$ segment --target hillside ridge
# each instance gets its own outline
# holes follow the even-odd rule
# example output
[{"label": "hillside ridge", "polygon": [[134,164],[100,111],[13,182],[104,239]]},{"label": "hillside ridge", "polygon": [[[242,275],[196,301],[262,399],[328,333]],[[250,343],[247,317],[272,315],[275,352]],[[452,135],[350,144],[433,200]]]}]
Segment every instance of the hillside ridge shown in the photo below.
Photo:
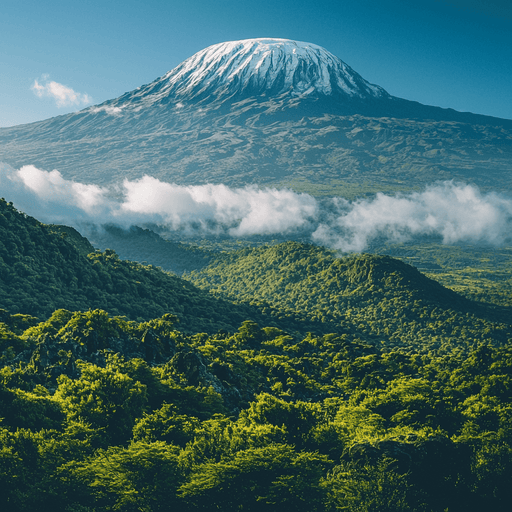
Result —
[{"label": "hillside ridge", "polygon": [[236,330],[241,322],[250,317],[263,322],[265,318],[256,308],[236,306],[226,301],[216,299],[183,279],[152,266],[121,260],[113,250],[97,251],[84,255],[88,244],[74,229],[60,226],[47,226],[17,210],[13,205],[0,198],[0,307],[12,314],[28,314],[43,320],[59,309],[82,311],[101,308],[113,315],[127,316],[131,320],[148,320],[170,313],[178,316],[183,330],[214,332],[221,329]]}]

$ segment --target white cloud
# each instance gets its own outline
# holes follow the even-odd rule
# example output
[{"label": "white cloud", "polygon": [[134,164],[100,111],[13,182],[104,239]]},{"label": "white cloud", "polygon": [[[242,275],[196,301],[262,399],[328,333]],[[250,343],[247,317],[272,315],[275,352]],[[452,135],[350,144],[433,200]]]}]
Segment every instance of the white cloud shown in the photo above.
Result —
[{"label": "white cloud", "polygon": [[108,197],[110,190],[93,185],[78,183],[64,179],[58,170],[48,172],[40,170],[31,165],[24,166],[17,171],[5,164],[0,164],[0,190],[5,199],[13,202],[17,208],[43,222],[54,223],[61,223],[76,226],[83,222],[99,222],[104,216],[108,216],[113,206],[113,202]]},{"label": "white cloud", "polygon": [[305,227],[316,214],[316,200],[306,194],[297,194],[289,190],[259,189],[249,186],[244,188],[232,189],[224,185],[181,186],[163,182],[148,176],[132,182],[126,180],[123,184],[125,195],[120,212],[128,212],[150,217],[146,221],[157,222],[177,229],[198,224],[203,231],[226,230],[233,236],[261,234],[283,233]]},{"label": "white cloud", "polygon": [[482,242],[498,245],[510,240],[512,221],[512,199],[496,193],[482,194],[476,186],[443,182],[428,187],[422,192],[390,196],[379,193],[374,199],[351,202],[341,199],[334,200],[326,220],[320,224],[312,236],[316,241],[347,252],[364,250],[370,241],[378,236],[397,241],[405,240],[415,235],[439,234],[445,243],[454,243],[463,241]]},{"label": "white cloud", "polygon": [[102,106],[96,107],[98,106],[92,107],[88,110],[93,113],[105,112],[109,115],[116,115],[121,113],[122,111],[122,107],[118,107],[106,105]]},{"label": "white cloud", "polygon": [[481,242],[498,245],[512,242],[512,199],[502,194],[494,193],[483,194],[474,186],[449,182],[434,184],[421,192],[393,195],[377,194],[374,198],[350,202],[342,198],[318,200],[307,194],[298,194],[290,190],[262,189],[252,186],[233,188],[221,185],[182,186],[164,182],[150,176],[105,187],[67,180],[56,170],[48,172],[29,165],[16,170],[5,164],[0,164],[0,191],[7,201],[13,201],[16,207],[44,222],[61,223],[71,225],[79,229],[88,223],[102,224],[113,223],[126,227],[133,225],[157,224],[166,228],[204,235],[223,234],[235,237],[262,234],[291,234],[300,232],[301,239],[309,235],[314,242],[348,252],[362,251],[376,238],[399,241],[418,235],[439,235],[445,243],[468,242]]},{"label": "white cloud", "polygon": [[41,78],[42,84],[36,79],[31,88],[38,98],[47,97],[53,98],[56,102],[57,107],[64,107],[76,105],[85,105],[93,102],[89,95],[75,92],[74,90],[64,85],[54,81],[49,81],[49,75],[43,75]]},{"label": "white cloud", "polygon": [[91,214],[100,206],[105,204],[106,200],[107,189],[103,189],[95,185],[88,185],[67,180],[64,179],[58,170],[54,170],[50,172],[42,171],[31,165],[21,167],[17,174],[19,178],[28,189],[32,191],[43,201],[71,205],[75,206],[86,213]]},{"label": "white cloud", "polygon": [[84,184],[64,179],[58,170],[42,171],[31,165],[16,170],[2,163],[0,167],[0,188],[6,199],[13,201],[18,208],[44,222],[65,223],[78,227],[84,223],[92,222],[97,224],[116,223],[125,226],[155,223],[174,229],[199,231],[203,233],[226,233],[235,236],[262,234],[284,233],[303,228],[315,217],[317,204],[314,198],[305,194],[297,194],[291,191],[270,189],[259,190],[255,187],[232,189],[223,185],[183,186],[164,182],[149,176],[133,181],[125,180],[121,186],[116,185],[106,188]]}]

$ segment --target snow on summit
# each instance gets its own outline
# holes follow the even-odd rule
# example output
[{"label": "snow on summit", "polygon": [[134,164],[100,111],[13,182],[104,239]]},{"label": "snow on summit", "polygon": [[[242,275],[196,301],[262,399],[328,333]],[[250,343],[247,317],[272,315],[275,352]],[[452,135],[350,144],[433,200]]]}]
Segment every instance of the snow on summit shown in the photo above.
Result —
[{"label": "snow on summit", "polygon": [[[298,96],[318,95],[343,95],[355,98],[383,98],[389,95],[380,87],[369,83],[337,57],[323,48],[315,44],[284,39],[261,38],[220,43],[199,51],[162,77],[132,93],[130,99],[152,103],[157,102],[165,98],[173,98],[176,103],[184,102],[188,100],[223,99],[240,95],[282,94],[287,93]],[[127,100],[126,96],[119,99]]]}]

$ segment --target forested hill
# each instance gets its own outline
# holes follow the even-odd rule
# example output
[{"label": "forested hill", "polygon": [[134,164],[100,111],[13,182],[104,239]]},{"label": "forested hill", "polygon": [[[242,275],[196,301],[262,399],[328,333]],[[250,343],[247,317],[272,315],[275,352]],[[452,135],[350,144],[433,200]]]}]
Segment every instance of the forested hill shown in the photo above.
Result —
[{"label": "forested hill", "polygon": [[[409,266],[388,257],[360,255],[343,258],[319,247],[290,243],[219,254],[205,269],[188,277],[205,288],[240,302],[238,306],[161,270],[120,259],[113,251],[86,253],[91,246],[72,229],[44,225],[0,199],[0,510],[15,512],[253,511],[346,512],[509,512],[512,497],[512,331],[510,310],[473,303],[446,289]],[[307,326],[312,332],[299,336]]]},{"label": "forested hill", "polygon": [[245,294],[249,298],[257,288],[259,295],[268,299],[278,296],[280,302],[290,306],[297,304],[296,297],[297,289],[306,286],[310,288],[322,287],[336,292],[337,297],[344,296],[357,296],[363,300],[376,292],[382,294],[391,289],[395,295],[407,294],[411,299],[428,298],[443,306],[458,304],[463,307],[468,305],[468,301],[420,273],[417,269],[391,257],[366,254],[360,254],[339,258],[335,252],[322,247],[294,242],[260,248],[248,248],[221,255],[212,262],[207,269],[191,274],[205,278],[217,292],[232,290],[235,295]]},{"label": "forested hill", "polygon": [[363,337],[388,347],[398,346],[431,349],[437,349],[443,345],[471,347],[485,341],[502,344],[512,337],[512,311],[508,308],[489,307],[466,299],[420,273],[417,269],[390,257],[371,255],[356,255],[340,258],[332,251],[315,246],[290,242],[269,247],[242,250],[221,255],[207,267],[188,276],[193,283],[220,296],[256,304],[262,300],[276,308],[288,309],[297,315],[334,326],[338,331],[356,327]]},{"label": "forested hill", "polygon": [[13,204],[0,200],[0,307],[11,314],[20,313],[46,319],[56,310],[62,308],[72,311],[95,309],[141,321],[171,313],[179,317],[181,329],[187,332],[236,331],[244,320],[252,320],[263,326],[275,326],[292,333],[351,332],[367,342],[390,349],[396,347],[427,351],[456,346],[470,348],[486,343],[501,345],[512,339],[512,310],[480,304],[464,298],[429,279],[414,268],[390,257],[371,255],[356,255],[338,258],[334,252],[315,246],[290,242],[278,245],[221,253],[200,271],[192,272],[187,281],[152,266],[121,260],[114,251],[86,253],[92,246],[72,229],[45,225],[15,209]]},{"label": "forested hill", "polygon": [[[0,199],[0,307],[12,313],[20,313],[46,319],[56,310],[62,308],[73,311],[81,311],[100,308],[114,315],[126,316],[130,319],[147,320],[171,313],[179,317],[180,328],[188,332],[216,332],[221,329],[235,331],[245,319],[249,319],[270,325],[275,322],[260,313],[255,307],[234,305],[228,301],[215,298],[185,280],[154,267],[121,260],[114,251],[95,252],[85,255],[90,244],[71,228],[48,226],[18,211],[12,204]],[[302,330],[299,325],[290,320],[292,328]]]}]

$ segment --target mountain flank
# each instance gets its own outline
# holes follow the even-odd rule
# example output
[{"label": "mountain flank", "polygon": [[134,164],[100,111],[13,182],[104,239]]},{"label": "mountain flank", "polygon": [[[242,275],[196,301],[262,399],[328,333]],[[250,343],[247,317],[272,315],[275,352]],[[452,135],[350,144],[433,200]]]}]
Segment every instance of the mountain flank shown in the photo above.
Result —
[{"label": "mountain flank", "polygon": [[[48,226],[16,210],[12,204],[2,199],[0,203],[0,307],[14,314],[28,314],[43,320],[59,309],[86,311],[92,309],[103,309],[114,315],[125,316],[132,320],[147,320],[171,313],[178,316],[183,330],[215,332],[221,329],[236,330],[242,322],[248,318],[262,322],[266,318],[256,309],[249,306],[236,306],[224,300],[219,300],[178,277],[152,266],[121,260],[114,251],[108,249],[102,253],[97,251],[84,255],[90,244],[73,229],[60,226]],[[274,323],[269,317],[268,324]]]},{"label": "mountain flank", "polygon": [[340,195],[357,184],[361,193],[394,190],[409,190],[433,181],[454,179],[474,183],[485,189],[511,190],[512,146],[512,121],[428,106],[391,96],[380,87],[369,83],[346,64],[326,50],[313,44],[279,39],[254,39],[214,45],[196,54],[153,82],[114,99],[78,112],[35,123],[0,130],[0,159],[14,167],[31,164],[45,170],[58,169],[65,178],[87,183],[108,184],[150,175],[164,181],[182,184],[222,183],[232,186],[251,184],[281,186]]}]

